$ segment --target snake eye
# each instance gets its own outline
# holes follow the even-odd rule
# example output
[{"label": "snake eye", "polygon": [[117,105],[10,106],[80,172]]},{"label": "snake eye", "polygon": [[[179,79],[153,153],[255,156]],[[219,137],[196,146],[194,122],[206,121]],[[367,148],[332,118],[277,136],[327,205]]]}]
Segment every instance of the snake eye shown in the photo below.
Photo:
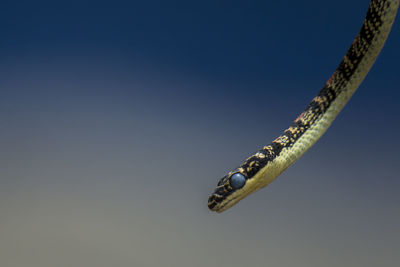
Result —
[{"label": "snake eye", "polygon": [[230,177],[230,185],[235,189],[239,189],[243,187],[246,182],[246,178],[240,173],[236,173]]}]

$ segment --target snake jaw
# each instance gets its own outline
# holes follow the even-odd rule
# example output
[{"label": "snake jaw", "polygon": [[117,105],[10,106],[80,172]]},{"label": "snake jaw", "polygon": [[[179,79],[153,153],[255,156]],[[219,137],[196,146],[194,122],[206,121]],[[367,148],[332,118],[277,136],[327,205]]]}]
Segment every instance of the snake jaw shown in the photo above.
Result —
[{"label": "snake jaw", "polygon": [[220,213],[226,210],[234,205],[238,202],[245,197],[240,197],[240,194],[238,194],[232,195],[226,198],[221,202],[217,200],[222,197],[213,193],[209,198],[208,201],[208,206],[210,210]]}]

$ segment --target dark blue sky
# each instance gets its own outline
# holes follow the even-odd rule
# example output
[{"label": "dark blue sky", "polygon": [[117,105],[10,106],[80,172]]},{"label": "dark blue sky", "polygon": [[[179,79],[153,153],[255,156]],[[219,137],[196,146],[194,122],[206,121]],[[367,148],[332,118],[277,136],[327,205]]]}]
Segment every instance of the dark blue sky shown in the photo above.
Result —
[{"label": "dark blue sky", "polygon": [[[94,52],[99,57],[119,57],[151,68],[152,64],[194,73],[205,78],[226,79],[240,82],[291,79],[314,79],[320,75],[327,77],[340,60],[359,28],[368,4],[368,0],[348,1],[343,0],[332,2],[310,1],[148,1],[16,1],[3,1],[1,9],[1,56],[8,59],[38,57],[45,61],[47,57],[62,56],[70,57]],[[400,57],[396,48],[399,41],[399,27],[396,25],[386,52],[390,55],[391,62],[385,62],[385,67],[393,66]]]}]

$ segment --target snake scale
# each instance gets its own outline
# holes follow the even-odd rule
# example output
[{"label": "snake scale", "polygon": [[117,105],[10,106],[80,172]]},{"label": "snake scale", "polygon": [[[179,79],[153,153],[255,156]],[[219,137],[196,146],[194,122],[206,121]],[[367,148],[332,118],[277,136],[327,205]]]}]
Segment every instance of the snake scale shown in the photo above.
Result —
[{"label": "snake scale", "polygon": [[338,114],[346,104],[367,74],[381,50],[388,36],[396,15],[400,0],[370,0],[368,11],[360,31],[354,40],[346,54],[333,74],[328,80],[318,94],[292,124],[280,136],[248,158],[244,163],[220,179],[214,191],[208,198],[208,208],[214,211],[222,212],[231,207],[250,194],[268,185],[286,169],[304,154],[325,132]]}]

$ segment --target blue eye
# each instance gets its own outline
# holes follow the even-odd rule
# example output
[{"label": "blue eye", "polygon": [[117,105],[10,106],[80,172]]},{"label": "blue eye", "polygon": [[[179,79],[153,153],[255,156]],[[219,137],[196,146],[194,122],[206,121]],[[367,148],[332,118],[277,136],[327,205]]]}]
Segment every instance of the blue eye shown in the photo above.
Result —
[{"label": "blue eye", "polygon": [[246,178],[240,173],[236,173],[230,177],[230,185],[235,189],[239,189],[243,187],[246,182]]}]

